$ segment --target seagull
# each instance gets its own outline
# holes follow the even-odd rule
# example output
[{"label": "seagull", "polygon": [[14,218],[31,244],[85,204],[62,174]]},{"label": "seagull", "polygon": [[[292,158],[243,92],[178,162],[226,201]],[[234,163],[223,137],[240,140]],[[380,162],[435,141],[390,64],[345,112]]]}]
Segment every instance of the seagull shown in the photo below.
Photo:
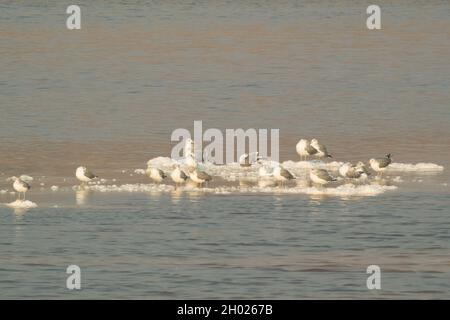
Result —
[{"label": "seagull", "polygon": [[364,173],[365,172],[361,169],[355,166],[353,166],[347,171],[346,176],[347,178],[354,179],[359,179]]},{"label": "seagull", "polygon": [[81,166],[76,169],[76,178],[82,182],[82,185],[93,180],[93,179],[98,178],[98,176],[89,171],[86,167],[82,166]]},{"label": "seagull", "polygon": [[17,200],[21,200],[21,193],[23,193],[23,201],[25,201],[25,195],[28,190],[31,189],[30,185],[26,182],[22,180],[19,178],[15,178],[14,180],[13,187],[15,191],[19,193],[19,199]]},{"label": "seagull", "polygon": [[186,157],[185,162],[187,166],[190,170],[196,168],[198,164],[196,160],[194,158],[193,154],[188,154]]},{"label": "seagull", "polygon": [[363,174],[365,174],[367,176],[371,175],[371,174],[364,163],[361,161],[360,161],[356,164],[356,168],[357,168],[363,172]]},{"label": "seagull", "polygon": [[158,183],[162,183],[160,182],[164,181],[162,180],[168,176],[161,170],[157,168],[149,166],[146,171],[147,175],[153,180]]},{"label": "seagull", "polygon": [[299,154],[300,158],[302,161],[304,156],[304,160],[307,160],[307,157],[310,156],[317,154],[317,152],[318,152],[316,148],[312,147],[309,141],[305,139],[302,139],[297,143],[296,148],[297,154]]},{"label": "seagull", "polygon": [[348,171],[354,166],[351,163],[348,162],[344,163],[341,167],[340,165],[338,172],[339,170],[339,173],[342,177],[347,178],[347,175]]},{"label": "seagull", "polygon": [[179,164],[175,164],[173,167],[174,169],[170,175],[173,181],[175,182],[176,186],[176,187],[180,184],[184,183],[188,178],[188,177],[185,172],[180,169],[180,165]]},{"label": "seagull", "polygon": [[345,163],[339,167],[339,174],[345,178],[352,179],[359,179],[365,173],[364,171],[364,167],[363,167],[349,163],[351,162],[347,162]]},{"label": "seagull", "polygon": [[364,174],[365,173],[363,168],[359,166],[351,164],[352,163],[347,162],[342,165],[338,170],[341,176],[345,178],[356,179],[360,178],[362,174]]},{"label": "seagull", "polygon": [[391,158],[391,154],[387,154],[384,158],[372,159],[371,158],[369,162],[371,167],[374,171],[378,172],[381,177],[382,175],[382,174],[391,163],[392,162]]},{"label": "seagull", "polygon": [[283,183],[289,180],[295,179],[295,177],[287,170],[280,166],[276,166],[273,172],[273,174],[274,178],[278,181],[280,181],[283,186]]},{"label": "seagull", "polygon": [[323,169],[311,169],[310,172],[310,179],[315,183],[322,185],[328,184],[330,182],[338,180],[329,174],[327,170]]},{"label": "seagull", "polygon": [[194,154],[195,147],[194,142],[192,139],[188,138],[185,143],[185,148],[184,152],[185,156],[192,155]]},{"label": "seagull", "polygon": [[329,154],[328,153],[326,147],[322,144],[319,143],[317,139],[312,139],[310,145],[317,150],[317,153],[315,155],[319,158],[327,157],[331,158],[332,156]]},{"label": "seagull", "polygon": [[251,165],[250,161],[250,157],[248,153],[244,153],[244,154],[240,156],[239,161],[240,166],[243,167],[250,167]]},{"label": "seagull", "polygon": [[[193,160],[196,161],[196,156],[195,143],[193,139],[188,138],[185,143],[184,152],[185,158],[192,157]],[[202,152],[201,155],[201,162],[204,162],[204,156]],[[200,149],[199,151],[201,151]]]},{"label": "seagull", "polygon": [[210,175],[203,171],[199,171],[195,168],[196,169],[191,170],[189,174],[190,179],[196,183],[201,185],[202,184],[205,182],[211,181],[212,179],[212,177]]},{"label": "seagull", "polygon": [[240,156],[239,161],[240,166],[243,167],[250,167],[254,161],[259,162],[262,158],[258,156],[258,152],[253,152],[251,153],[244,153],[244,154]]}]

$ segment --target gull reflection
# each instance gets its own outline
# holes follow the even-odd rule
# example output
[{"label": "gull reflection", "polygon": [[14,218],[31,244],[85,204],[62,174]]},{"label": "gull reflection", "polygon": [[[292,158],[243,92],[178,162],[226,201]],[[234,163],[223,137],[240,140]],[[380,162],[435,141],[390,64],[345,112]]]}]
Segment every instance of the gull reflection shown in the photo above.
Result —
[{"label": "gull reflection", "polygon": [[91,193],[92,192],[88,189],[80,189],[76,191],[76,201],[77,205],[83,206],[81,205],[86,205],[88,199]]}]

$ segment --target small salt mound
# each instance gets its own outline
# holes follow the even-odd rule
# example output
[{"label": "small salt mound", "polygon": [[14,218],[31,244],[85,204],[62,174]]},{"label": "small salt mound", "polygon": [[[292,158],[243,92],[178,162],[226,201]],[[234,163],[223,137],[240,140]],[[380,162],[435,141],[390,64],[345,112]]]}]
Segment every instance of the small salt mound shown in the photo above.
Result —
[{"label": "small salt mound", "polygon": [[13,202],[6,204],[9,207],[19,209],[24,209],[33,208],[37,207],[37,204],[28,200],[17,200]]},{"label": "small salt mound", "polygon": [[59,187],[54,185],[54,187],[53,185],[50,189],[53,191],[58,191]]},{"label": "small salt mound", "polygon": [[415,164],[403,163],[393,163],[388,166],[387,171],[393,171],[414,172],[439,172],[444,170],[443,166],[432,163],[419,163]]},{"label": "small salt mound", "polygon": [[[187,191],[196,191],[206,193],[224,194],[237,193],[266,193],[299,194],[316,195],[347,196],[375,196],[387,191],[396,190],[397,186],[387,186],[374,184],[370,185],[359,185],[347,184],[336,187],[323,188],[309,187],[301,185],[297,185],[296,187],[284,188],[277,187],[272,184],[259,184],[259,186],[225,186],[213,188],[198,188],[195,186],[187,186],[182,188]],[[126,184],[121,186],[111,185],[101,185],[89,186],[89,190],[93,190],[101,192],[172,192],[176,189],[173,185],[157,184]]]},{"label": "small salt mound", "polygon": [[168,192],[172,191],[176,188],[171,185],[144,184],[126,184],[121,186],[111,185],[103,185],[89,186],[89,190],[92,190],[102,192]]},{"label": "small salt mound", "polygon": [[143,169],[136,169],[135,168],[134,173],[142,175],[145,175],[146,173],[147,172]]},{"label": "small salt mound", "polygon": [[0,194],[6,194],[8,191],[9,190],[0,190]]}]

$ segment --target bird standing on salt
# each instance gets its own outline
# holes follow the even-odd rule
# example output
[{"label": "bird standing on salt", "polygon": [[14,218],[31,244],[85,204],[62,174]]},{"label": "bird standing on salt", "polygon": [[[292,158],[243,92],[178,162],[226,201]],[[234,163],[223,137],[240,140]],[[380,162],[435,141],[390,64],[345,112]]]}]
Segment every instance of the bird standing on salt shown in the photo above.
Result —
[{"label": "bird standing on salt", "polygon": [[311,145],[309,141],[305,139],[301,139],[297,144],[296,147],[296,151],[299,156],[301,161],[305,161],[308,160],[308,157],[313,155],[317,154],[318,151],[312,146]]},{"label": "bird standing on salt", "polygon": [[312,139],[310,144],[313,148],[317,150],[317,152],[315,155],[316,157],[320,158],[329,157],[327,158],[332,158],[332,156],[328,153],[327,149],[324,145],[319,143],[317,139]]},{"label": "bird standing on salt", "polygon": [[357,179],[361,177],[364,172],[365,171],[361,168],[348,162],[340,166],[338,171],[342,177],[350,179]]},{"label": "bird standing on salt", "polygon": [[273,172],[273,174],[274,178],[281,183],[282,187],[285,183],[285,182],[296,178],[289,172],[289,171],[284,168],[280,166],[276,166]]},{"label": "bird standing on salt", "polygon": [[146,171],[147,175],[154,181],[158,183],[161,183],[167,176],[163,171],[157,168],[152,167],[148,167]]},{"label": "bird standing on salt", "polygon": [[180,165],[179,164],[175,164],[173,167],[173,170],[170,176],[175,183],[176,187],[185,182],[188,178],[188,177],[184,171],[180,169]]},{"label": "bird standing on salt", "polygon": [[381,177],[383,173],[386,169],[391,163],[392,162],[391,158],[391,154],[387,154],[384,158],[372,159],[369,161],[371,168],[378,173],[380,177]]},{"label": "bird standing on salt", "polygon": [[259,162],[263,159],[259,156],[259,153],[257,152],[254,152],[250,153],[245,153],[239,157],[239,161],[238,161],[241,167],[250,167],[255,163],[261,163]]},{"label": "bird standing on salt", "polygon": [[[19,198],[17,200],[21,201],[25,201],[25,196],[27,191],[31,189],[31,186],[26,182],[19,178],[15,177],[13,185],[14,190],[19,193],[18,194]],[[21,194],[23,194],[23,199],[21,199]]]},{"label": "bird standing on salt", "polygon": [[204,183],[212,180],[212,178],[210,175],[203,171],[200,171],[196,168],[189,172],[189,176],[191,180],[199,185],[201,185]]},{"label": "bird standing on salt", "polygon": [[323,186],[329,183],[338,180],[329,174],[327,170],[323,169],[316,169],[316,168],[310,170],[310,177],[311,181],[322,186]]},{"label": "bird standing on salt", "polygon": [[85,186],[85,184],[97,178],[98,178],[98,176],[89,171],[86,167],[82,166],[81,166],[76,169],[76,178],[81,181],[81,185],[84,186]]}]

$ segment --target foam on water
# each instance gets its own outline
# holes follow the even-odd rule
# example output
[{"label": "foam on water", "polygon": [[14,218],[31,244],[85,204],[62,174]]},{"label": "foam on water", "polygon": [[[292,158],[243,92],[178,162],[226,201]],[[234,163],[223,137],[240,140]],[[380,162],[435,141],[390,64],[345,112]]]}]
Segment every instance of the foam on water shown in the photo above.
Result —
[{"label": "foam on water", "polygon": [[348,183],[341,186],[321,188],[297,185],[293,187],[281,187],[261,184],[253,186],[225,186],[209,187],[183,186],[176,189],[174,185],[158,184],[135,184],[113,185],[93,185],[86,188],[90,190],[102,192],[172,192],[176,190],[187,192],[196,192],[220,194],[253,193],[271,193],[294,194],[320,195],[341,196],[374,196],[389,191],[396,190],[397,186],[391,186],[375,184],[357,185]]},{"label": "foam on water", "polygon": [[387,171],[404,172],[439,172],[444,170],[443,166],[432,163],[419,163],[415,164],[405,163],[391,163],[388,168]]},{"label": "foam on water", "polygon": [[33,208],[37,207],[37,204],[28,200],[16,200],[16,201],[9,203],[5,204],[6,206],[17,209],[26,209]]}]

